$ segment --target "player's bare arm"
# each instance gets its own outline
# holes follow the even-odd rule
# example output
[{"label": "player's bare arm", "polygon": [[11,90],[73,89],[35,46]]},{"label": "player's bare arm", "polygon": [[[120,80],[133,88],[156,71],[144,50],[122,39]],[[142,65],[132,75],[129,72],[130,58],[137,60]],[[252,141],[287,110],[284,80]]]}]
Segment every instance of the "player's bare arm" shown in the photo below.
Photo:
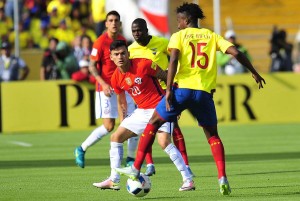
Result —
[{"label": "player's bare arm", "polygon": [[167,72],[162,70],[160,67],[157,68],[158,70],[155,76],[155,77],[165,82],[166,84],[167,78]]},{"label": "player's bare arm", "polygon": [[123,91],[123,92],[117,95],[118,109],[119,116],[120,120],[120,122],[123,121],[124,117],[125,118],[127,114],[127,103],[125,93],[125,91]]},{"label": "player's bare arm", "polygon": [[263,83],[266,84],[265,80],[263,79],[255,69],[247,57],[234,46],[230,46],[226,51],[226,54],[230,54],[236,58],[242,65],[247,67],[247,68],[252,74],[252,76],[259,85],[259,89],[262,88],[263,88]]},{"label": "player's bare arm", "polygon": [[96,62],[92,60],[91,60],[89,65],[89,69],[90,73],[94,76],[98,83],[102,86],[104,94],[109,97],[111,97],[111,95],[113,92],[113,91],[112,87],[105,82],[99,74],[97,69],[96,66]]},{"label": "player's bare arm", "polygon": [[170,58],[169,66],[168,67],[167,80],[166,97],[166,107],[167,111],[170,111],[171,107],[173,94],[172,91],[172,87],[174,82],[174,78],[177,71],[177,66],[179,58],[180,51],[177,49],[171,49]]}]

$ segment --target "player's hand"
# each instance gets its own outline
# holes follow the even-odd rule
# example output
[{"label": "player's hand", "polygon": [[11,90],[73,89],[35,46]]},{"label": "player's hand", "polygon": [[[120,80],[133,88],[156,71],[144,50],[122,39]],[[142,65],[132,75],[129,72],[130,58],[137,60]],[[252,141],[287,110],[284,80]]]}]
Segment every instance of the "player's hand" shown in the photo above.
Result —
[{"label": "player's hand", "polygon": [[252,76],[255,80],[257,84],[258,82],[259,86],[259,90],[261,88],[263,88],[263,83],[266,84],[265,80],[258,74],[252,74]]},{"label": "player's hand", "polygon": [[167,90],[166,93],[166,111],[170,111],[171,109],[172,104],[173,92],[169,90]]},{"label": "player's hand", "polygon": [[112,87],[110,86],[111,85],[106,84],[102,85],[102,86],[104,94],[108,97],[112,97],[111,96],[114,92]]}]

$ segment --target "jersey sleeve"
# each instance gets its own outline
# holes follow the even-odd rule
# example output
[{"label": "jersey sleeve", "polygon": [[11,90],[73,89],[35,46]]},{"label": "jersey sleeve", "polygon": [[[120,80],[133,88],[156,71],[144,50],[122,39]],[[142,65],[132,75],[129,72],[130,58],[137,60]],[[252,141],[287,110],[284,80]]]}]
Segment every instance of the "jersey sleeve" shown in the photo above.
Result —
[{"label": "jersey sleeve", "polygon": [[229,47],[234,46],[233,44],[226,40],[221,36],[217,34],[216,33],[216,38],[217,50],[219,50],[223,52],[224,54]]},{"label": "jersey sleeve", "polygon": [[118,83],[118,79],[117,72],[115,71],[112,76],[111,79],[111,85],[114,90],[115,93],[118,94],[119,94],[123,91],[120,87]]},{"label": "jersey sleeve", "polygon": [[168,45],[168,51],[170,54],[170,49],[177,49],[181,51],[181,45],[180,40],[181,42],[180,37],[180,32],[176,32],[178,33],[174,33],[171,37]]},{"label": "jersey sleeve", "polygon": [[100,60],[101,47],[101,43],[99,39],[95,41],[93,45],[90,57],[91,60],[96,61]]},{"label": "jersey sleeve", "polygon": [[169,44],[169,40],[165,38],[163,38],[162,44],[163,42],[162,46],[163,44],[164,53],[169,56],[168,45]]}]

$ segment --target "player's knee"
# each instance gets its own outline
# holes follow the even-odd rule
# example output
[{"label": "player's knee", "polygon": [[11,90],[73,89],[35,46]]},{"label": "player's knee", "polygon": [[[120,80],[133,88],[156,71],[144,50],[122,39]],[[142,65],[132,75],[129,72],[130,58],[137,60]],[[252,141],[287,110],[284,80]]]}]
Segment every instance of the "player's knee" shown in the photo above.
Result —
[{"label": "player's knee", "polygon": [[158,143],[162,149],[165,149],[171,142],[170,135],[166,133],[162,132],[160,133],[158,133]]},{"label": "player's knee", "polygon": [[106,124],[105,127],[108,132],[111,132],[114,128],[114,124]]},{"label": "player's knee", "polygon": [[111,142],[117,142],[122,143],[122,136],[117,133],[113,133],[110,138],[111,140]]}]

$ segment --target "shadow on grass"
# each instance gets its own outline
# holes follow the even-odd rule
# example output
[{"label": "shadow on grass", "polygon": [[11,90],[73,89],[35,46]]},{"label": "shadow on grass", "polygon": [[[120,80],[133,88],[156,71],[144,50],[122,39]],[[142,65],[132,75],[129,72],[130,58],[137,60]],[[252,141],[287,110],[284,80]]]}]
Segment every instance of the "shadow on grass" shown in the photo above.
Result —
[{"label": "shadow on grass", "polygon": [[[10,161],[0,161],[0,169],[23,168],[34,168],[39,167],[37,168],[46,167],[66,167],[75,165],[75,159],[70,159],[46,160],[40,160]],[[300,152],[288,152],[286,153],[272,153],[250,154],[226,155],[226,162],[252,161],[272,160],[295,159],[300,159]],[[86,159],[86,163],[89,166],[106,166],[110,164],[109,158],[105,159]],[[209,154],[204,156],[189,156],[189,161],[192,162],[202,163],[209,162],[213,162],[213,158]],[[154,157],[155,163],[170,163],[170,159],[166,156],[167,157]]]}]

